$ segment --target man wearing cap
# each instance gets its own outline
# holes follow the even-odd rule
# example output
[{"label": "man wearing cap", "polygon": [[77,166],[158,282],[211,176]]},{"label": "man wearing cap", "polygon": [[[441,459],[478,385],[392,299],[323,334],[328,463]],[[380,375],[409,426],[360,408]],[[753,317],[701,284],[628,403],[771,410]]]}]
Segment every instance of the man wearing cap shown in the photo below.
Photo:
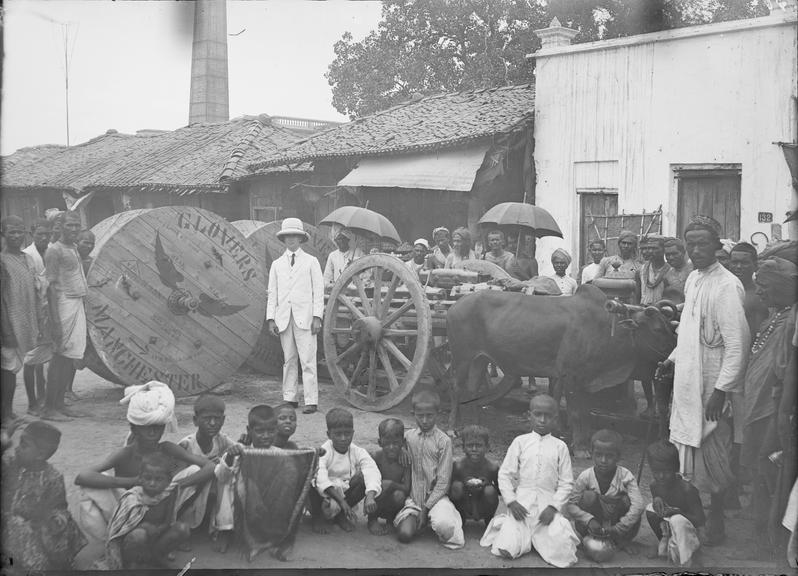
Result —
[{"label": "man wearing cap", "polygon": [[673,398],[670,422],[670,441],[679,449],[681,473],[701,491],[711,493],[711,505],[707,525],[706,545],[718,545],[725,536],[723,509],[725,491],[733,482],[730,460],[732,438],[729,420],[731,413],[728,394],[740,390],[749,341],[749,333],[743,306],[744,290],[740,280],[718,263],[715,251],[720,248],[720,224],[707,216],[695,216],[685,230],[687,252],[695,268],[688,278],[685,288],[685,302],[680,323],[676,348],[657,370],[660,375],[674,365]]},{"label": "man wearing cap", "polygon": [[412,258],[404,264],[418,277],[420,271],[424,268],[429,250],[429,244],[427,240],[423,238],[419,238],[414,242],[412,254]]},{"label": "man wearing cap", "polygon": [[329,254],[323,275],[324,285],[328,287],[333,285],[341,275],[346,267],[355,260],[363,256],[362,250],[358,247],[353,245],[353,236],[351,232],[345,228],[340,228],[335,231],[334,241],[337,246],[337,250]]},{"label": "man wearing cap", "polygon": [[283,368],[283,399],[297,407],[298,359],[302,369],[305,414],[316,413],[318,405],[318,389],[316,360],[317,346],[316,336],[321,328],[324,304],[324,280],[318,260],[301,249],[300,245],[309,239],[309,235],[304,231],[302,221],[296,218],[286,218],[276,236],[286,244],[286,252],[274,261],[270,269],[268,286],[267,319],[269,331],[280,338],[285,360]]},{"label": "man wearing cap", "polygon": [[640,244],[641,252],[644,262],[641,272],[641,305],[652,305],[662,299],[665,286],[666,275],[670,267],[666,262],[664,256],[664,237],[655,234],[651,234],[644,237]]}]

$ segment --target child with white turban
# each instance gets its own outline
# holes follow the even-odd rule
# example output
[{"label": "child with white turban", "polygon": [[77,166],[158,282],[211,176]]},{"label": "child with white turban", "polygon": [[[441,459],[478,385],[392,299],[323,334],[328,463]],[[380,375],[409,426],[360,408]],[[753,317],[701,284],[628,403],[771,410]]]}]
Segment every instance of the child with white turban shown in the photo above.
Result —
[{"label": "child with white turban", "polygon": [[174,395],[166,384],[152,380],[146,384],[127,387],[120,404],[127,404],[127,419],[131,428],[125,446],[111,454],[102,461],[78,474],[74,483],[82,487],[79,514],[79,523],[85,532],[102,541],[107,537],[107,525],[123,493],[137,484],[142,455],[156,451],[160,451],[173,459],[182,469],[173,477],[179,488],[174,514],[188,512],[180,507],[191,499],[198,486],[212,480],[214,476],[214,464],[208,459],[191,454],[173,442],[161,440],[164,432],[177,432],[177,424],[174,411],[175,403]]}]

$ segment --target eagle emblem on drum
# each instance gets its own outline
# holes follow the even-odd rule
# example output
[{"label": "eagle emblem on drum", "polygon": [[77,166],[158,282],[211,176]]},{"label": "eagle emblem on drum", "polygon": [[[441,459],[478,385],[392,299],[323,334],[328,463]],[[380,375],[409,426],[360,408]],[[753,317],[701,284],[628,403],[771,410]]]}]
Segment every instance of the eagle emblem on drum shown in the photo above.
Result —
[{"label": "eagle emblem on drum", "polygon": [[155,263],[161,283],[172,291],[167,300],[167,306],[171,312],[177,315],[184,315],[195,311],[206,317],[230,316],[248,307],[248,304],[228,304],[221,299],[217,299],[203,292],[197,298],[188,290],[178,285],[186,280],[175,265],[172,258],[166,253],[160,238],[160,233],[156,232],[154,251],[155,251]]}]

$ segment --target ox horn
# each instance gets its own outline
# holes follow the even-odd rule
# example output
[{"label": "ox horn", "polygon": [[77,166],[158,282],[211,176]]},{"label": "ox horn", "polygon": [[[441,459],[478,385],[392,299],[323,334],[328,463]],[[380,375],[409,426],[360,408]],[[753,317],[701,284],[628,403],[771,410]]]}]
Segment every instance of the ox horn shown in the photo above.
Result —
[{"label": "ox horn", "polygon": [[667,299],[663,299],[655,303],[656,308],[665,315],[668,320],[676,319],[679,315],[679,311],[677,305],[673,302]]}]

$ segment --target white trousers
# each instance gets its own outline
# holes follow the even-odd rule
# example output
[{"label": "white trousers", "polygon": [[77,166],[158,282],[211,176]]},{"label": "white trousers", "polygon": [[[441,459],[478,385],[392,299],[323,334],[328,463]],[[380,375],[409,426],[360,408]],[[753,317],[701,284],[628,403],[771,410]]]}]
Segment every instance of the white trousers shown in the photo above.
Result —
[{"label": "white trousers", "polygon": [[318,388],[316,359],[317,349],[317,339],[310,329],[302,329],[297,327],[292,316],[285,331],[280,333],[281,343],[285,361],[283,368],[283,377],[282,384],[284,401],[296,403],[298,394],[298,360],[302,369],[304,405],[318,405]]}]

